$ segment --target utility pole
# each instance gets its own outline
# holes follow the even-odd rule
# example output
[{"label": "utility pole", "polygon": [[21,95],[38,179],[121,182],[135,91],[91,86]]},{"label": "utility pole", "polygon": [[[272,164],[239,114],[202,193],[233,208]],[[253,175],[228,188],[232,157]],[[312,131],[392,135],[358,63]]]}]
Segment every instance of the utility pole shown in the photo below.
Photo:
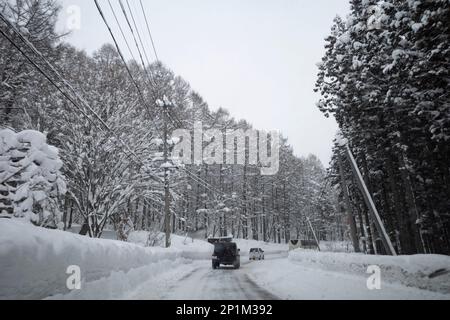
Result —
[{"label": "utility pole", "polygon": [[380,217],[371,195],[367,187],[353,155],[347,142],[345,145],[346,152],[354,174],[361,192],[364,198],[366,204],[374,220],[377,230],[380,235],[382,239],[383,244],[387,252],[391,255],[396,256],[396,252],[388,235],[386,231],[383,223]]},{"label": "utility pole", "polygon": [[168,121],[167,117],[168,107],[169,107],[166,102],[164,102],[163,111],[163,115],[164,129],[163,136],[164,140],[163,145],[164,151],[163,149],[164,165],[163,163],[164,171],[164,196],[165,202],[164,200],[165,223],[165,244],[166,248],[169,248],[171,244],[171,224],[170,201],[170,195],[169,172],[169,158],[168,154],[169,150],[168,145]]},{"label": "utility pole", "polygon": [[315,239],[319,253],[321,251],[320,248],[319,240],[318,239],[311,222],[309,218],[310,217],[306,217],[308,223]]},{"label": "utility pole", "polygon": [[352,212],[346,179],[343,164],[342,157],[339,150],[337,154],[339,169],[340,171],[341,185],[343,193],[346,210],[347,212],[348,222],[350,226],[350,235],[353,245],[355,252],[361,252],[357,235],[356,223]]}]

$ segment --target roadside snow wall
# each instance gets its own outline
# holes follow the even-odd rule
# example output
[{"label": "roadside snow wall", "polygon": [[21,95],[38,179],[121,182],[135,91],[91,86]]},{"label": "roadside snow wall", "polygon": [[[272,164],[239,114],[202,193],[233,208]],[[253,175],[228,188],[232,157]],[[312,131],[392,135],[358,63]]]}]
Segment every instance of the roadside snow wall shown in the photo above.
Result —
[{"label": "roadside snow wall", "polygon": [[330,271],[345,272],[355,274],[360,274],[368,277],[367,270],[369,266],[374,265],[380,267],[381,273],[381,282],[384,278],[390,282],[396,282],[408,286],[443,293],[450,293],[450,257],[441,255],[422,255],[400,256],[395,257],[391,256],[378,256],[350,253],[341,253],[321,252],[305,250],[300,250],[290,252],[289,257],[290,261],[297,263],[301,263],[303,266],[322,269]]},{"label": "roadside snow wall", "polygon": [[[193,244],[168,249],[160,248],[146,248],[135,244],[103,239],[94,239],[58,230],[50,230],[33,226],[20,221],[8,219],[0,219],[0,299],[42,299],[53,295],[68,293],[66,282],[69,276],[66,272],[69,266],[76,265],[80,267],[81,271],[82,284],[109,276],[113,273],[126,272],[133,269],[153,264],[165,265],[168,269],[178,261],[201,259],[210,259],[213,247]],[[165,268],[156,268],[162,272]]]}]

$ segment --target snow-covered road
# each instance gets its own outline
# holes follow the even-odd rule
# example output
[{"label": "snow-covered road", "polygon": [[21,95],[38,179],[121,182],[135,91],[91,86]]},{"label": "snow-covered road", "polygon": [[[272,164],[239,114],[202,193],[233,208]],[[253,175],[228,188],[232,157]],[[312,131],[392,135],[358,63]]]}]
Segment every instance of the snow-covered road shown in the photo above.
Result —
[{"label": "snow-covered road", "polygon": [[371,290],[367,289],[365,277],[343,273],[326,271],[304,267],[287,259],[287,254],[268,255],[267,260],[253,262],[243,261],[240,271],[227,268],[212,270],[209,261],[198,261],[183,267],[177,268],[149,281],[144,283],[124,298],[129,299],[205,300],[234,300],[311,299],[367,299],[371,300],[384,299],[393,299],[397,300],[410,299],[450,299],[450,295],[443,294],[412,288],[397,284],[383,283],[381,290]]},{"label": "snow-covered road", "polygon": [[266,290],[254,283],[249,277],[247,271],[248,265],[244,265],[242,269],[236,271],[232,269],[223,268],[219,270],[213,270],[209,268],[199,267],[180,279],[167,289],[166,293],[161,296],[162,299],[177,300],[203,300],[207,299],[214,300],[262,300],[279,299]]},{"label": "snow-covered road", "polygon": [[[362,254],[300,250],[288,252],[287,246],[246,240],[236,240],[241,252],[241,270],[224,268],[214,271],[211,267],[212,246],[205,241],[173,236],[173,248],[147,247],[136,244],[103,239],[92,239],[67,232],[38,228],[16,221],[0,221],[0,299],[132,299],[155,300],[159,299],[196,300],[210,299],[214,300],[319,299],[450,299],[450,257],[441,255],[385,256],[371,256]],[[378,266],[381,274],[381,290],[370,290],[366,287],[370,275],[366,273],[368,266]],[[81,289],[70,290],[67,282],[73,275],[67,272],[68,266],[78,266],[81,283]],[[249,262],[247,254],[251,248],[261,247],[266,253],[266,260]]]},{"label": "snow-covered road", "polygon": [[[254,282],[250,276],[255,265],[255,262],[249,262],[247,257],[243,257],[240,270],[235,270],[232,268],[224,267],[214,270],[211,267],[211,261],[201,261],[193,262],[187,269],[184,265],[183,270],[177,268],[162,275],[156,279],[146,282],[130,295],[126,298],[131,299],[197,300],[275,300],[280,298]],[[287,253],[270,255],[266,259],[287,259]]]}]

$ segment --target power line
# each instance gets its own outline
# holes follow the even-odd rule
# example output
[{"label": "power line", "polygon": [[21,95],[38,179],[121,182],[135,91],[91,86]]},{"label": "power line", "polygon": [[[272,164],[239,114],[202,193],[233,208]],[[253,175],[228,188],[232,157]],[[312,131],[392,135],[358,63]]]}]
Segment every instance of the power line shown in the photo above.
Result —
[{"label": "power line", "polygon": [[142,0],[140,0],[140,4],[145,20],[147,28],[152,45],[155,56],[157,61],[159,62],[158,54],[157,53],[155,44],[151,33],[148,21],[143,5]]},{"label": "power line", "polygon": [[108,0],[108,2],[114,17],[120,31],[128,49],[133,60],[136,61],[136,60],[130,46],[122,28],[119,22],[118,18],[112,5],[110,1],[111,0]]},{"label": "power line", "polygon": [[154,124],[157,130],[157,134],[162,138],[161,133],[152,114],[151,115],[150,109],[146,102],[145,101],[143,94],[137,82],[133,76],[130,69],[129,68],[123,55],[119,45],[111,29],[97,0],[94,0],[95,3],[99,13],[100,14],[102,18],[104,23],[109,31],[109,32],[118,51],[120,57],[126,69],[128,74],[137,90],[140,99],[142,103],[146,108],[149,115],[150,119]]},{"label": "power line", "polygon": [[[131,72],[128,67],[121,50],[119,45],[106,19],[100,6],[97,0],[95,0],[96,5],[99,12],[104,22],[107,27],[115,45],[124,64],[127,70],[129,75],[138,91],[141,101],[148,110],[149,108],[143,96],[143,94],[137,82],[134,78]],[[147,74],[146,68],[144,63],[142,59],[142,55],[139,49],[139,47],[135,37],[134,36],[134,32],[125,10],[125,9],[121,0],[119,0],[124,15],[135,40],[135,43],[141,57],[142,66]],[[151,115],[151,118],[157,130],[158,134],[162,138],[161,132],[158,127],[158,126]],[[172,122],[173,120],[169,114],[168,115]],[[181,121],[178,123],[182,125]],[[153,78],[151,79],[155,82]]]},{"label": "power line", "polygon": [[[151,114],[150,109],[145,100],[142,92],[137,82],[134,78],[126,62],[119,45],[111,29],[97,0],[94,0],[97,8],[113,40],[125,67],[132,81],[138,92],[139,97],[141,101],[146,108],[151,120],[154,124],[158,135],[163,139],[161,132],[154,118]],[[139,52],[144,70],[146,73],[146,68],[142,58],[142,55],[139,49],[134,33],[127,15],[125,9],[121,0],[119,0],[124,15],[126,19],[134,38],[136,46]]]},{"label": "power line", "polygon": [[169,113],[171,112],[167,112],[167,114],[169,118],[174,126],[175,127],[177,127],[177,124],[181,129],[183,126],[183,124],[182,123],[176,115],[177,114],[173,113],[173,117],[172,118],[172,114]]},{"label": "power line", "polygon": [[[85,99],[82,98],[76,91],[61,75],[48,60],[44,57],[42,53],[36,49],[34,45],[29,42],[4,15],[0,11],[0,19],[4,21],[31,51],[35,54],[53,71],[56,76],[69,90],[75,98],[72,97],[66,92],[34,61],[2,30],[0,29],[1,33],[42,75],[61,93],[85,116],[87,120],[97,127],[95,123],[79,105],[74,101],[76,100],[80,101],[84,106],[87,109],[93,114],[95,119],[100,122],[101,125],[114,136],[117,140],[128,152],[130,154],[137,159],[137,164],[142,165],[143,163],[139,158],[119,136],[113,132],[113,131],[106,123],[90,106]],[[99,130],[102,130],[101,126]]]},{"label": "power line", "polygon": [[[126,10],[123,4],[122,0],[119,0],[120,7],[128,25],[134,40],[136,48],[137,48],[141,62],[142,66],[150,84],[153,82],[156,87],[156,83],[154,80],[152,76],[150,76],[145,65],[141,50],[140,50],[138,42],[133,28],[126,12]],[[95,0],[98,9],[101,11],[100,7],[97,0]],[[105,17],[102,15],[103,19],[107,25],[107,23]],[[112,34],[111,30],[110,33]]]},{"label": "power line", "polygon": [[[79,105],[75,103],[73,99],[58,85],[51,79],[51,77],[46,74],[41,67],[30,58],[2,29],[0,29],[0,33],[22,54],[47,80],[65,97],[87,118],[93,125],[97,126],[97,124],[91,119],[89,117]],[[0,12],[0,16],[3,20],[2,14]]]},{"label": "power line", "polygon": [[127,6],[129,10],[131,18],[132,18],[133,24],[135,28],[140,43],[146,59],[147,63],[147,65],[150,65],[150,61],[149,59],[144,45],[138,28],[137,25],[133,12],[129,3],[129,0],[126,0]]},{"label": "power line", "polygon": [[[119,0],[120,5],[124,16],[126,20],[133,37],[134,41],[140,57],[142,66],[148,78],[151,77],[150,83],[153,82],[153,87],[156,88],[156,82],[151,72],[150,71],[150,76],[143,60],[142,53],[140,49],[135,35],[135,31],[138,36],[143,50],[149,64],[148,58],[143,43],[139,30],[138,30],[136,21],[132,12],[131,7],[128,0],[127,0],[127,4],[135,29],[134,30],[129,19],[124,6],[122,0]],[[103,20],[107,27],[119,53],[124,64],[129,72],[128,72],[138,90],[143,102],[145,104],[145,100],[141,91],[137,83],[129,70],[123,55],[112,31],[110,27],[97,0],[95,0],[96,5],[99,12]],[[112,7],[111,5],[114,16],[116,16]],[[120,25],[117,18],[116,22]],[[183,124],[180,121],[179,124]],[[123,29],[120,27],[121,31]]]},{"label": "power line", "polygon": [[[146,105],[145,100],[141,91],[137,83],[131,73],[121,52],[120,48],[110,27],[105,17],[97,0],[94,0],[98,10],[101,16],[109,31],[124,64],[127,69],[129,74],[138,90],[138,92],[144,105]],[[180,167],[181,170],[190,175],[192,179],[201,184],[207,189],[214,193],[218,194],[222,196],[226,195],[223,192],[219,191],[212,185],[200,178],[195,175],[195,174],[184,168]],[[119,0],[120,5],[125,18],[127,22],[134,39],[136,47],[138,50],[143,68],[146,73],[146,69],[140,49],[132,26],[122,2],[122,0]],[[167,112],[168,117],[174,125],[174,121],[170,114]],[[175,116],[179,125],[183,126],[181,122],[175,114]],[[155,122],[158,133],[161,132]],[[137,30],[137,26],[134,19],[134,24]],[[154,47],[155,53],[156,56],[156,48]],[[148,26],[148,22],[146,18],[147,27]],[[151,37],[150,29],[148,29],[150,35]],[[155,45],[152,40],[152,45]],[[129,8],[132,15],[130,6]],[[136,31],[139,36],[138,30]],[[127,3],[129,7],[129,5],[128,0]],[[242,199],[240,202],[242,203]],[[142,40],[141,43],[142,46]]]},{"label": "power line", "polygon": [[129,69],[123,54],[113,33],[109,25],[99,4],[97,0],[94,0],[94,1],[99,12],[115,44],[116,48],[118,51],[120,57],[123,62],[128,73],[133,83],[136,87],[138,91],[138,94],[141,95],[141,91],[134,78],[132,74],[130,69]]},{"label": "power line", "polygon": [[[0,13],[0,18],[9,26],[10,26],[19,37],[36,55],[40,57],[55,74],[59,79],[72,93],[95,117],[95,119],[99,121],[107,131],[114,135],[118,140],[127,150],[132,156],[136,158],[139,165],[144,164],[135,153],[124,143],[122,139],[113,132],[110,128],[75,90],[45,58],[27,39],[23,37],[19,31]],[[44,77],[80,111],[87,120],[97,127],[97,125],[75,101],[70,95],[66,92],[34,61],[2,30],[0,28],[0,33],[37,69]],[[129,74],[140,94],[141,99],[143,100],[143,96],[141,91],[130,71],[126,63],[115,38],[98,4],[97,0],[95,2],[100,13],[112,36],[121,57]],[[213,186],[185,168],[180,168],[185,172],[195,181],[200,183],[207,189],[224,197],[225,194],[219,191]]]},{"label": "power line", "polygon": [[[21,54],[43,75],[60,93],[74,105],[90,123],[97,127],[97,125],[74,100],[71,96],[62,89],[44,70],[23,51],[0,27],[0,32]],[[57,76],[61,76],[36,48],[26,40],[14,26],[5,18],[0,11],[0,18],[9,26],[13,29],[13,30],[29,48],[43,60],[47,63],[50,68],[55,72]],[[114,134],[110,128],[106,124],[106,129],[115,136],[118,140],[137,161],[135,162],[139,165],[145,165],[137,156],[118,136]],[[74,90],[69,84],[69,83],[62,78],[62,82]],[[91,108],[87,105],[88,109],[89,109],[95,114]],[[103,129],[100,127],[98,128],[101,130]],[[144,201],[148,201],[145,198]],[[75,96],[79,97],[78,95]]]},{"label": "power line", "polygon": [[[94,116],[96,118],[101,122],[103,126],[107,128],[107,125],[101,118],[87,103],[83,98],[79,96],[73,88],[61,75],[48,61],[43,55],[43,54],[36,49],[34,45],[29,42],[29,40],[24,37],[8,19],[4,17],[5,16],[0,12],[0,17],[19,37],[25,45],[35,53],[56,75],[64,85],[69,88],[78,100],[81,101]],[[1,33],[11,41],[4,32]],[[20,50],[23,55],[25,53],[21,50]],[[19,49],[14,43],[13,41],[14,46]],[[40,71],[42,74],[42,69]],[[27,60],[31,61],[30,59]]]}]

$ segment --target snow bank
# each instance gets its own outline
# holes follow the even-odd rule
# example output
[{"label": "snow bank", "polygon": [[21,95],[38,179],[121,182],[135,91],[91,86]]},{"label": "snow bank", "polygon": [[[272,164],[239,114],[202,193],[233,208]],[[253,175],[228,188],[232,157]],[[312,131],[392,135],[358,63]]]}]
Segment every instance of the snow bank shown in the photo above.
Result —
[{"label": "snow bank", "polygon": [[289,255],[290,262],[301,262],[302,266],[318,268],[326,270],[350,273],[354,274],[367,275],[366,273],[368,266],[375,265],[380,267],[381,271],[381,277],[391,282],[397,282],[404,285],[444,293],[450,293],[450,257],[441,255],[423,255],[401,256],[394,257],[390,256],[378,256],[350,253],[341,253],[321,252],[305,250],[294,250]]},{"label": "snow bank", "polygon": [[178,278],[185,274],[186,270],[192,270],[193,260],[182,258],[174,260],[163,260],[144,266],[126,271],[111,272],[111,276],[83,284],[80,290],[76,290],[72,291],[67,294],[60,294],[47,298],[47,300],[118,300],[135,299],[134,295],[144,287],[147,291],[139,298],[147,300],[151,298],[157,299],[156,293],[160,293],[164,290],[158,290],[159,279],[162,277]]},{"label": "snow bank", "polygon": [[[263,241],[239,239],[233,239],[233,240],[241,251],[241,256],[248,256],[251,248],[262,248],[266,254],[274,254],[287,253],[289,248],[288,244],[280,244],[264,242]],[[190,236],[171,235],[171,241],[172,247],[185,250],[192,247],[199,248],[206,250],[213,247],[208,242],[200,238],[188,237]],[[135,231],[130,233],[128,238],[128,242],[138,244],[142,246],[146,246],[148,236],[148,232],[144,231]],[[160,234],[160,238],[164,241],[164,235],[165,234]],[[162,240],[161,243],[165,243]]]},{"label": "snow bank", "polygon": [[325,252],[354,252],[354,250],[351,242],[347,241],[321,241],[320,244],[320,251]]},{"label": "snow bank", "polygon": [[[117,233],[116,231],[109,229],[111,228],[106,227],[105,229],[104,227],[102,234],[100,238],[103,239],[118,240]],[[71,228],[66,230],[68,232],[74,233],[75,234],[79,234],[82,228],[82,226],[78,224],[72,224]]]},{"label": "snow bank", "polygon": [[66,282],[68,275],[66,271],[69,265],[77,265],[81,268],[82,283],[92,282],[122,272],[127,272],[133,269],[156,263],[170,267],[170,261],[174,264],[181,259],[209,259],[212,252],[212,245],[192,245],[186,246],[179,244],[170,249],[158,248],[147,248],[134,244],[102,239],[94,239],[58,230],[50,230],[33,226],[22,222],[8,219],[0,219],[0,299],[40,299],[54,295],[67,293]]},{"label": "snow bank", "polygon": [[301,263],[296,262],[285,259],[273,259],[251,264],[252,271],[248,276],[256,283],[281,299],[292,300],[450,300],[450,294],[446,294],[410,287],[397,283],[392,283],[382,277],[381,290],[368,290],[367,285],[368,274],[363,275],[347,271],[343,272],[323,270],[316,264],[312,264],[312,267],[306,267]]},{"label": "snow bank", "polygon": [[[180,250],[184,252],[189,252],[189,257],[193,259],[203,259],[205,258],[210,259],[213,251],[213,246],[206,241],[202,240],[196,240],[189,237],[172,234],[171,237],[171,249],[176,249]],[[147,241],[149,234],[147,231],[132,231],[128,237],[128,242],[136,244],[141,246],[146,247]],[[159,241],[159,246],[163,247],[165,243],[165,236],[163,232],[158,235]]]},{"label": "snow bank", "polygon": [[60,221],[61,215],[58,198],[66,193],[66,184],[60,170],[63,164],[58,155],[58,149],[47,144],[45,135],[37,131],[28,130],[17,133],[8,129],[0,130],[0,181],[3,181],[0,185],[0,217],[4,217],[21,219],[35,224],[57,226]]}]

